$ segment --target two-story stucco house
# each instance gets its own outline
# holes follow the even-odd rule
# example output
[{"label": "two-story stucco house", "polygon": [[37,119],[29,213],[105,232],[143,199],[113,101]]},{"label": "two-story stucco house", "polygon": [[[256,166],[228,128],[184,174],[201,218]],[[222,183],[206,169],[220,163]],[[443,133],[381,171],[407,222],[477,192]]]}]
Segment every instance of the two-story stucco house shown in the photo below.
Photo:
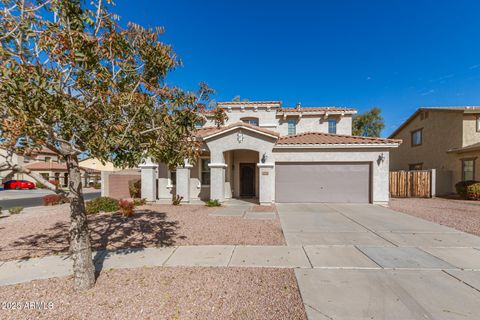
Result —
[{"label": "two-story stucco house", "polygon": [[480,107],[431,107],[427,108],[420,108],[395,131],[391,134],[390,138],[403,140],[405,142],[400,147],[392,151],[390,157],[390,166],[392,170],[405,170],[436,169],[436,193],[440,195],[455,192],[455,184],[460,181],[480,180],[480,135]]},{"label": "two-story stucco house", "polygon": [[[21,155],[14,155],[13,161],[17,164],[23,166],[23,167],[39,174],[46,180],[57,183],[61,187],[67,187],[69,179],[66,162],[50,149],[43,147],[29,156]],[[95,169],[87,168],[81,166],[80,168],[84,185],[88,186],[90,181],[96,181],[100,179],[100,171]],[[0,176],[0,183],[12,179],[25,180],[37,183],[36,181],[26,173],[20,173],[6,172],[5,176]],[[0,155],[6,151],[0,149]],[[0,162],[2,160],[0,156]]]},{"label": "two-story stucco house", "polygon": [[216,128],[208,111],[204,113],[204,122],[199,125],[195,135],[203,144],[201,157],[192,165],[187,163],[173,172],[169,171],[165,165],[148,162],[141,165],[142,194],[147,200],[170,199],[175,192],[187,203],[194,200],[217,199],[223,201],[233,198],[253,197],[261,204],[288,202],[332,202],[387,203],[389,199],[389,151],[400,144],[399,140],[352,136],[352,115],[356,113],[355,109],[330,107],[307,107],[283,108],[279,101],[259,101],[255,102],[225,102],[217,104],[228,114],[228,122],[222,128]]}]

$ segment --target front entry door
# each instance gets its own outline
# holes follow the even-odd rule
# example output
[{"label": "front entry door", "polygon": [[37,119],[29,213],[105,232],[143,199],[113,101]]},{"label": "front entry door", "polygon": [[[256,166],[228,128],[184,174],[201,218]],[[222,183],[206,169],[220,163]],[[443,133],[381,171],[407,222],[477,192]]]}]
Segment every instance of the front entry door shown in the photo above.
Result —
[{"label": "front entry door", "polygon": [[255,196],[255,172],[256,168],[254,163],[241,163],[240,166],[240,196],[243,197],[251,197]]}]

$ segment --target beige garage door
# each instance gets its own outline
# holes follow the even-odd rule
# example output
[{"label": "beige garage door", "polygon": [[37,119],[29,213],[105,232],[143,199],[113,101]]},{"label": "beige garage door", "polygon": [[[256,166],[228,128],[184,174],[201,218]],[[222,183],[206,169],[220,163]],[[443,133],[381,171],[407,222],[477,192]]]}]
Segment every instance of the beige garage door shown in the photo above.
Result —
[{"label": "beige garage door", "polygon": [[364,163],[280,163],[276,162],[276,170],[275,201],[279,203],[306,202],[306,203],[329,202],[366,203],[370,202],[370,163]]}]

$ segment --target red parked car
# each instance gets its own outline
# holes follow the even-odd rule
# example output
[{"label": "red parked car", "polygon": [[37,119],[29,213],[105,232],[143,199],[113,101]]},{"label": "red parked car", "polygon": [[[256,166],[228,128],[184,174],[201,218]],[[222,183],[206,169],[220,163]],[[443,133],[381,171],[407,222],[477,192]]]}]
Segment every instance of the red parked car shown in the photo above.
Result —
[{"label": "red parked car", "polygon": [[32,182],[24,180],[10,180],[6,182],[4,182],[4,189],[35,189],[35,184]]}]

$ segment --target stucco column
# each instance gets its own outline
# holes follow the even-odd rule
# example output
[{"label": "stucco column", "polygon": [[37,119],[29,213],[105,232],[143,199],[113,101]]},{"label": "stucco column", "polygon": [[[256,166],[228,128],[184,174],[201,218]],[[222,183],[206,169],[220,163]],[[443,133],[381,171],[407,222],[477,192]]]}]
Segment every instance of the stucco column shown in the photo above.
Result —
[{"label": "stucco column", "polygon": [[109,189],[109,176],[111,172],[107,171],[101,171],[101,196],[104,197],[109,195],[108,191]]},{"label": "stucco column", "polygon": [[224,189],[225,185],[225,172],[227,165],[224,163],[209,163],[210,171],[210,199],[214,200],[218,200],[223,203],[225,198],[225,193]]},{"label": "stucco column", "polygon": [[274,163],[258,163],[257,165],[259,169],[259,201],[260,205],[271,205],[274,199],[275,169],[274,171],[275,166]]},{"label": "stucco column", "polygon": [[147,160],[144,164],[138,165],[141,170],[141,197],[146,199],[148,201],[157,201],[157,171],[158,165],[154,163],[150,160]]},{"label": "stucco column", "polygon": [[176,173],[176,194],[179,196],[183,197],[182,202],[184,202],[188,203],[190,200],[190,176],[192,165],[186,162],[184,166],[178,167],[177,166]]}]

